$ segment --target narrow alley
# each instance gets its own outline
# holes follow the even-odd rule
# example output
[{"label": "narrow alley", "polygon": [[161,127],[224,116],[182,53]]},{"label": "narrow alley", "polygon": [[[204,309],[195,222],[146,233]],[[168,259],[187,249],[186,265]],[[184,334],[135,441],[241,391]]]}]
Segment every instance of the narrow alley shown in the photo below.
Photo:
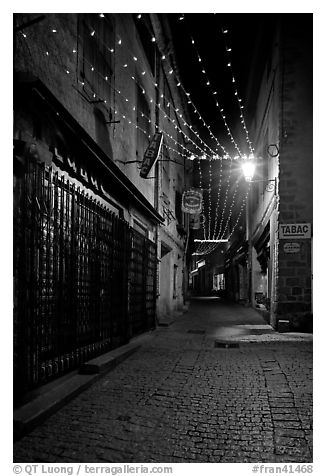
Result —
[{"label": "narrow alley", "polygon": [[50,417],[33,431],[14,443],[14,462],[162,462],[225,462],[312,462],[312,334],[278,333],[254,310],[237,304],[224,303],[215,297],[192,299],[189,310],[168,327],[159,327],[148,334],[139,350]]}]

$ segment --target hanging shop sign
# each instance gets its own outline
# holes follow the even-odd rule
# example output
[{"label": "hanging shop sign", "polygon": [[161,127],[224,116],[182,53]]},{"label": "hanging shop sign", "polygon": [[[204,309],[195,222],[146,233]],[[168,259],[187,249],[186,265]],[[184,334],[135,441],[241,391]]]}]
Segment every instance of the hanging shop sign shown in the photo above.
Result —
[{"label": "hanging shop sign", "polygon": [[202,191],[199,189],[190,189],[190,190],[183,192],[182,201],[182,211],[186,213],[195,214],[199,214],[202,210]]},{"label": "hanging shop sign", "polygon": [[298,243],[293,242],[289,242],[284,244],[283,249],[286,254],[292,254],[299,253],[300,251],[300,244]]},{"label": "hanging shop sign", "polygon": [[162,143],[163,135],[162,133],[155,133],[150,143],[145,152],[142,164],[141,166],[140,175],[142,178],[146,178],[154,165],[159,155]]},{"label": "hanging shop sign", "polygon": [[299,223],[297,224],[280,224],[279,227],[279,238],[282,239],[307,239],[311,238],[311,224],[309,223]]}]

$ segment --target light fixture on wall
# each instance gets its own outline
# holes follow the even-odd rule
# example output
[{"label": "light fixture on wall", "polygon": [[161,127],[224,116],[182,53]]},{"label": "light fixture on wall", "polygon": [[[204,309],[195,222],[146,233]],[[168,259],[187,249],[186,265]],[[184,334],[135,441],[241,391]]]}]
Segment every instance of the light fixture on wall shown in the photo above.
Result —
[{"label": "light fixture on wall", "polygon": [[246,181],[250,183],[267,183],[265,190],[270,192],[276,190],[276,177],[272,179],[253,180],[253,179],[255,172],[256,166],[255,159],[253,155],[254,154],[250,154],[249,157],[245,156],[244,155],[242,163],[241,165],[243,173],[244,176]]}]

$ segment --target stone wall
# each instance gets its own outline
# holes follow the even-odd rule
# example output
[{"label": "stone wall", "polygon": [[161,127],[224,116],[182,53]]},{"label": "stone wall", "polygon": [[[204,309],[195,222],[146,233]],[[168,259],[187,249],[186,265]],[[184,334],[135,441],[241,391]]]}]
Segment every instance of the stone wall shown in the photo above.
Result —
[{"label": "stone wall", "polygon": [[[279,194],[280,198],[279,207],[279,223],[312,223],[313,215],[312,179],[313,167],[312,108],[312,39],[311,30],[299,21],[284,25],[281,38],[281,59],[283,83],[280,93],[281,108],[280,117],[280,157]],[[311,311],[311,239],[297,239],[285,240],[281,239],[279,243],[278,272],[278,293],[277,314],[279,318],[289,318],[296,328],[296,322],[302,318],[309,315]],[[298,244],[296,253],[286,253],[283,245],[288,242],[294,242]]]}]

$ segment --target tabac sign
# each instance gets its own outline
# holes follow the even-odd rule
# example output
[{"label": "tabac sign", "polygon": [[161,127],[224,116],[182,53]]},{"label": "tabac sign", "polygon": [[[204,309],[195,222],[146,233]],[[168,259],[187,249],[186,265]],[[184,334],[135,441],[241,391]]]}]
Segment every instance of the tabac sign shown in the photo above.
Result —
[{"label": "tabac sign", "polygon": [[183,192],[182,201],[182,211],[186,213],[195,214],[197,214],[201,212],[202,208],[202,191],[199,189],[190,189],[190,190]]},{"label": "tabac sign", "polygon": [[163,134],[161,133],[155,133],[150,143],[145,152],[140,172],[140,176],[145,179],[155,163],[159,155],[162,142]]},{"label": "tabac sign", "polygon": [[279,227],[279,238],[282,239],[307,239],[311,238],[311,224],[309,223],[299,223],[297,224],[280,224]]}]

